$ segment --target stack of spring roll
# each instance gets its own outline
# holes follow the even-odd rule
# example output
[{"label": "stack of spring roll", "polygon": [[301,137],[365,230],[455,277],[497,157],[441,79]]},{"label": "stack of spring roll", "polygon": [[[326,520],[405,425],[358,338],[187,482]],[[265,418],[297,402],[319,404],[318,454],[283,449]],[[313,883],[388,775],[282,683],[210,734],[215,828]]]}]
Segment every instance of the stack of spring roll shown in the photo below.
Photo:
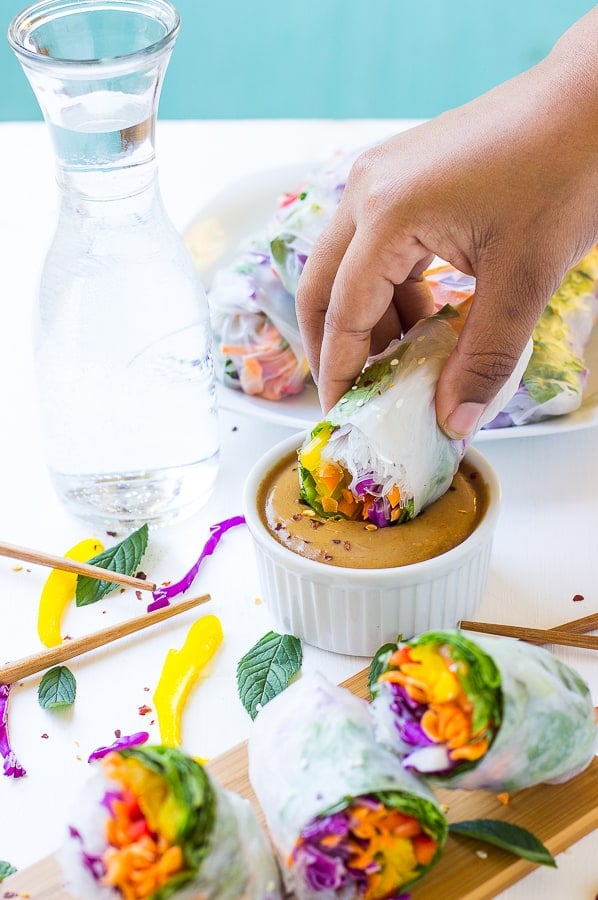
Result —
[{"label": "stack of spring roll", "polygon": [[215,357],[217,375],[226,386],[274,401],[302,392],[309,373],[297,322],[294,301],[299,276],[315,241],[330,219],[342,195],[348,174],[357,152],[342,157],[308,176],[300,187],[282,197],[272,219],[261,232],[248,238],[237,251],[231,264],[216,273],[209,290],[210,313],[216,348]]},{"label": "stack of spring roll", "polygon": [[[351,167],[358,153],[346,154],[308,175],[302,187],[282,197],[280,205],[260,234],[249,238],[237,252],[231,264],[218,272],[208,292],[216,347],[216,365],[220,380],[227,386],[271,400],[279,400],[302,391],[309,375],[293,303],[300,275],[317,237],[329,222],[342,194]],[[597,315],[598,249],[594,249],[568,273],[544,312],[533,334],[533,353],[514,396],[483,427],[492,428],[518,426],[569,413],[580,407],[588,372],[583,356]],[[475,280],[441,263],[427,274],[438,308],[448,302],[454,305],[474,292]]]}]

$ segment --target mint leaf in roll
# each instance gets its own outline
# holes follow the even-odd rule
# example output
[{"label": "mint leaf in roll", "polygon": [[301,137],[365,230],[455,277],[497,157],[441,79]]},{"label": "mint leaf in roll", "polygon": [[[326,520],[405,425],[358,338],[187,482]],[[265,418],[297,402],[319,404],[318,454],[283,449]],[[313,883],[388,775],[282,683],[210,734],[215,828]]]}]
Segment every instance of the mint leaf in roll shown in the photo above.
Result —
[{"label": "mint leaf in roll", "polygon": [[215,812],[215,798],[214,791],[203,767],[192,759],[172,748],[163,746],[141,748],[126,748],[107,759],[106,772],[136,794],[141,809],[149,827],[172,845],[178,845],[181,849],[185,868],[193,870],[198,868],[207,851],[206,839],[213,827]]}]

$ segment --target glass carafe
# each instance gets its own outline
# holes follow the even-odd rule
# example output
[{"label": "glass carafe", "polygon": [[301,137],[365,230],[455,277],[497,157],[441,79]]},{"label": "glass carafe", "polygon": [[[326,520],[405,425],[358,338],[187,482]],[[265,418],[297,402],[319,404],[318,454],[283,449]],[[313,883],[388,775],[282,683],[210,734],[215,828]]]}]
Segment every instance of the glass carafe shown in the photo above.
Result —
[{"label": "glass carafe", "polygon": [[159,190],[154,145],[154,129],[161,84],[179,28],[179,14],[167,0],[43,0],[16,16],[9,27],[9,40],[36,95],[52,137],[56,157],[60,207],[56,231],[42,271],[37,309],[34,315],[35,362],[48,467],[58,494],[72,512],[111,529],[145,522],[160,524],[191,514],[206,501],[214,485],[218,466],[218,431],[209,317],[205,292],[180,237],[165,213]]}]

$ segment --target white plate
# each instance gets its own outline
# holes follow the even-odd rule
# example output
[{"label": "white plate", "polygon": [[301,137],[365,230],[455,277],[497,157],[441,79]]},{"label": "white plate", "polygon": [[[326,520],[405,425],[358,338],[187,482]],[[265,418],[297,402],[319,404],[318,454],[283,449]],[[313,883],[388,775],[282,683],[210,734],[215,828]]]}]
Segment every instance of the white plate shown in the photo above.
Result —
[{"label": "white plate", "polygon": [[[227,264],[241,241],[261,228],[272,215],[278,198],[285,192],[296,188],[314,165],[308,163],[261,171],[231,185],[205,205],[185,231],[185,240],[204,282],[208,286],[217,268]],[[294,429],[303,430],[312,427],[322,416],[314,382],[308,382],[302,394],[280,401],[270,401],[219,385],[218,394],[221,408]],[[542,422],[523,426],[482,431],[476,436],[475,443],[506,439],[525,438],[584,429],[598,425],[598,328],[595,328],[585,354],[589,374],[582,404],[578,410],[567,415],[548,419]]]}]

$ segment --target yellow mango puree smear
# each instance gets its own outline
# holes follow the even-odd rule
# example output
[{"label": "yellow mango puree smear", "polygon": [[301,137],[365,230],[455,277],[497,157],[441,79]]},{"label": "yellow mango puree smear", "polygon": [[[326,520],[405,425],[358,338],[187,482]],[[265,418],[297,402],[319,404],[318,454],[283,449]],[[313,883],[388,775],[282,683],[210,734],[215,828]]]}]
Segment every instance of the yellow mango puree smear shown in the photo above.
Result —
[{"label": "yellow mango puree smear", "polygon": [[196,621],[189,630],[183,646],[178,650],[172,649],[168,651],[154,695],[154,704],[158,720],[162,745],[179,748],[181,742],[181,725],[183,709],[189,695],[201,672],[213,657],[223,640],[223,630],[219,619],[214,615],[206,615]]},{"label": "yellow mango puree smear", "polygon": [[106,873],[102,882],[118,889],[125,900],[139,900],[150,897],[176,874],[184,869],[183,849],[175,843],[171,823],[178,821],[171,808],[173,801],[163,777],[145,767],[137,759],[123,757],[117,753],[111,753],[102,762],[106,776],[120,786],[120,797],[110,797],[111,816],[106,817],[105,835],[108,847],[103,856]]},{"label": "yellow mango puree smear", "polygon": [[[62,643],[62,618],[68,606],[74,598],[76,592],[77,574],[53,568],[48,577],[41,592],[38,610],[38,635],[43,645],[49,648],[57,646]],[[90,559],[104,550],[104,546],[98,538],[89,538],[80,542],[67,551],[63,556],[78,562],[86,562]]]},{"label": "yellow mango puree smear", "polygon": [[451,759],[472,761],[481,758],[488,750],[491,737],[486,727],[474,732],[472,725],[474,706],[464,691],[458,675],[463,663],[452,659],[439,645],[425,644],[415,647],[404,646],[398,649],[391,655],[388,665],[393,667],[381,674],[380,679],[400,684],[412,699],[427,706],[420,723],[422,730],[432,742],[445,745]]},{"label": "yellow mango puree smear", "polygon": [[438,842],[422,830],[418,820],[394,808],[386,807],[382,801],[369,797],[363,800],[357,798],[341,812],[348,825],[348,834],[329,833],[316,838],[300,839],[295,846],[289,865],[301,858],[303,846],[316,846],[321,853],[332,852],[341,845],[347,868],[363,872],[366,889],[362,896],[367,900],[379,900],[395,896],[402,885],[412,882],[419,876],[421,868],[431,863],[438,849]]}]

